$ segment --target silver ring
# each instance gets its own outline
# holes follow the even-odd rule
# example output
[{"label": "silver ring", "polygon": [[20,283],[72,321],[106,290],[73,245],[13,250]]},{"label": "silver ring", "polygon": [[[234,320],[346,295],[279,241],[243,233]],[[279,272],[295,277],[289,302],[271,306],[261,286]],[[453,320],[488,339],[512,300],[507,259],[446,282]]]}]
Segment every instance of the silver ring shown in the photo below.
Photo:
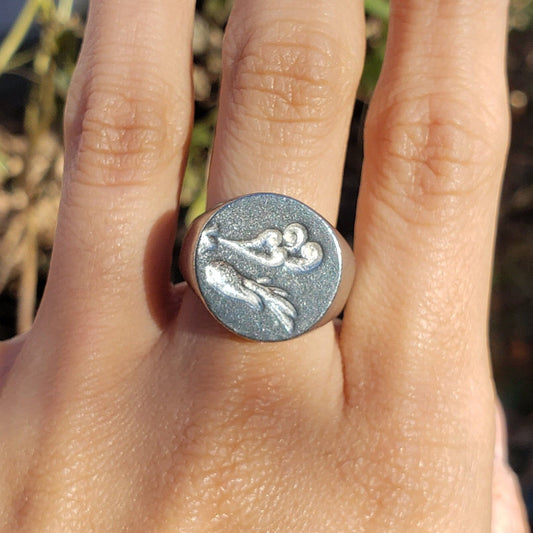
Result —
[{"label": "silver ring", "polygon": [[308,206],[290,197],[271,193],[258,193],[236,198],[202,215],[193,222],[184,240],[179,260],[182,275],[215,318],[228,329],[240,336],[259,341],[282,341],[296,337],[335,318],[343,309],[353,282],[355,263],[352,251],[341,235],[321,216]]}]

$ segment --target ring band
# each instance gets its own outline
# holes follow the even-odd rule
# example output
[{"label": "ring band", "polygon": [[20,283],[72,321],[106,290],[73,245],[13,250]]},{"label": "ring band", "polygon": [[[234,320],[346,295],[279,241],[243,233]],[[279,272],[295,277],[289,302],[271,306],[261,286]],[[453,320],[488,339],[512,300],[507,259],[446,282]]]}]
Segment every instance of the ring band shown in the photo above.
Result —
[{"label": "ring band", "polygon": [[287,196],[271,193],[257,193],[236,198],[198,217],[191,226],[184,240],[179,259],[180,270],[184,278],[217,320],[227,328],[242,337],[259,341],[280,341],[294,338],[335,318],[343,309],[353,282],[355,263],[353,253],[347,242],[323,217],[301,202]]}]

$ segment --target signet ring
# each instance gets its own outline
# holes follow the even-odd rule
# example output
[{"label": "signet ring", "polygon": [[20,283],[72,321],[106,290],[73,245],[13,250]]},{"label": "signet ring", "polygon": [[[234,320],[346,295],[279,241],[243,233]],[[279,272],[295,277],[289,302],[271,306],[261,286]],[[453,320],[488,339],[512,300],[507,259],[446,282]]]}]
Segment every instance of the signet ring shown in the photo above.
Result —
[{"label": "signet ring", "polygon": [[299,336],[328,322],[339,315],[345,304],[352,285],[355,271],[355,262],[352,250],[340,233],[315,211],[303,203],[291,197],[272,193],[256,193],[233,199],[198,217],[189,228],[180,252],[179,264],[182,275],[210,312],[221,324],[239,336],[258,341],[283,341]]}]

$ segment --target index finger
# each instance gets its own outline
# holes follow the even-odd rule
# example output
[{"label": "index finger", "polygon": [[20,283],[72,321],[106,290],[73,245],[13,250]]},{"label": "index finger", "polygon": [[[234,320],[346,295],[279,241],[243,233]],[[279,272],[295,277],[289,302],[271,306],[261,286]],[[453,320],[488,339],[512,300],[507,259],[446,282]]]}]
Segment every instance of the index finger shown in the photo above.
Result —
[{"label": "index finger", "polygon": [[92,0],[82,50],[69,92],[65,115],[65,176],[55,241],[47,288],[41,308],[40,318],[47,316],[56,322],[67,312],[65,319],[75,330],[77,321],[100,328],[112,323],[110,330],[123,335],[129,342],[131,329],[151,335],[158,335],[169,289],[170,260],[176,217],[178,192],[189,138],[192,115],[191,48],[194,5],[190,0],[134,1]]}]

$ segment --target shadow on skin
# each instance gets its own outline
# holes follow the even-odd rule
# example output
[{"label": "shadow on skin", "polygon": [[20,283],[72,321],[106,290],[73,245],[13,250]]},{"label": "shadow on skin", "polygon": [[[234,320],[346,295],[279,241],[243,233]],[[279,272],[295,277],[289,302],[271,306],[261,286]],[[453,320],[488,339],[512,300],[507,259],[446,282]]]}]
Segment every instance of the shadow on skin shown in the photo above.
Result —
[{"label": "shadow on skin", "polygon": [[186,284],[172,285],[170,276],[172,259],[170,251],[175,240],[177,215],[176,211],[171,210],[164,213],[155,223],[150,232],[145,249],[144,264],[144,284],[147,304],[151,315],[158,326],[162,330],[166,328],[176,315],[180,307]]}]

